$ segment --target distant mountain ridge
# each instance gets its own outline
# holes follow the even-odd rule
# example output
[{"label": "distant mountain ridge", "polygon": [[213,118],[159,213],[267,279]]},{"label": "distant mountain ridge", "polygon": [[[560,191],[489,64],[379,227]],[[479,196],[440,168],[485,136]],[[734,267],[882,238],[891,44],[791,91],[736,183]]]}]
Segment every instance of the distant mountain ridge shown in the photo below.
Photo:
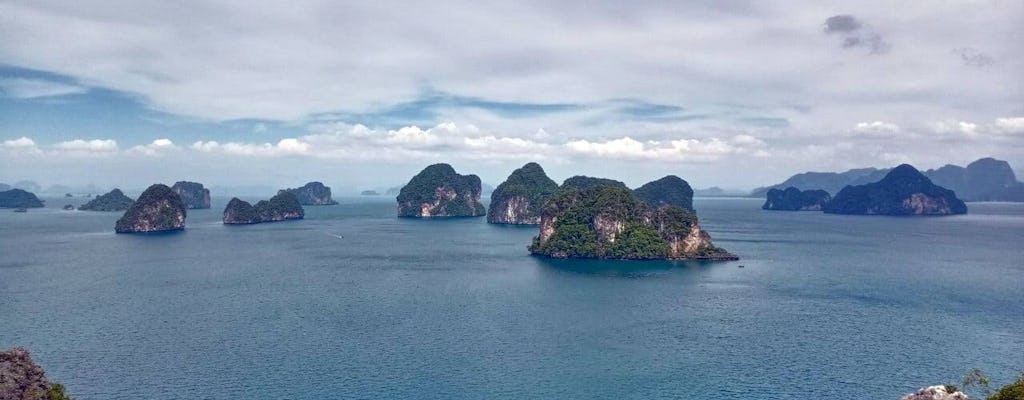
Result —
[{"label": "distant mountain ridge", "polygon": [[[1005,161],[989,158],[982,158],[971,163],[964,167],[949,164],[937,169],[930,169],[922,173],[937,185],[953,190],[960,199],[967,201],[1001,201],[1024,202],[1024,183],[1019,182],[1009,164]],[[793,187],[802,190],[821,189],[835,195],[848,185],[856,186],[877,182],[886,176],[893,169],[862,168],[839,172],[807,172],[794,175],[783,182],[775,185],[757,188],[750,193],[750,197],[765,197],[769,190]]]}]

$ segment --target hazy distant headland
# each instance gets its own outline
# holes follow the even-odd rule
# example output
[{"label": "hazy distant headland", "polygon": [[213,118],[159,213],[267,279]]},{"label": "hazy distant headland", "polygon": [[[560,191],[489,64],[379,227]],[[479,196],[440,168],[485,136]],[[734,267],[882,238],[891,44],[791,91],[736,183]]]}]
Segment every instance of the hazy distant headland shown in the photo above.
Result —
[{"label": "hazy distant headland", "polygon": [[[923,171],[923,174],[936,184],[954,191],[959,198],[965,201],[1005,201],[1020,202],[1024,201],[1024,183],[1017,180],[1014,171],[1007,162],[990,158],[982,158],[962,167],[954,165],[947,165],[940,168]],[[863,168],[839,172],[807,172],[794,175],[781,183],[754,189],[750,194],[751,197],[764,197],[771,188],[783,190],[791,186],[800,190],[817,189],[824,190],[833,195],[849,185],[862,185],[879,181],[887,175],[891,169]]]}]

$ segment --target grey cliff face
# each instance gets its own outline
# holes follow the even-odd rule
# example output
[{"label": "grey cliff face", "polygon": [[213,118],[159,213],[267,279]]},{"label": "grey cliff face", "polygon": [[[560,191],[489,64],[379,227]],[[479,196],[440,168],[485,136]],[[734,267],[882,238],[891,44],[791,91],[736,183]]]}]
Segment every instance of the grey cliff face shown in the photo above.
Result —
[{"label": "grey cliff face", "polygon": [[188,209],[207,209],[211,207],[210,195],[210,191],[200,183],[184,181],[178,181],[171,187],[182,199]]},{"label": "grey cliff face", "polygon": [[138,233],[168,231],[180,230],[185,229],[186,209],[179,195],[166,185],[156,184],[151,186],[141,195],[115,224],[115,232],[120,233]]}]

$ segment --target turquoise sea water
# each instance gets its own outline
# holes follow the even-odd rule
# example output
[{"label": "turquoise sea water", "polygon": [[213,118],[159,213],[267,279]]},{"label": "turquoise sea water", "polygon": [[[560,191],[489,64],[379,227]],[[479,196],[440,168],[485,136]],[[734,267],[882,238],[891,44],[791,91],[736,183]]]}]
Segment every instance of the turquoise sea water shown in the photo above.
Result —
[{"label": "turquoise sea water", "polygon": [[112,226],[121,213],[61,212],[65,199],[50,199],[49,208],[21,213],[0,210],[0,347],[27,346],[52,380],[63,382],[79,400],[105,399],[546,398],[630,398],[745,399],[896,398],[918,387],[954,381],[970,368],[981,368],[1004,384],[1024,368],[1024,204],[971,203],[969,215],[937,218],[866,217],[762,211],[758,199],[695,199],[701,220],[717,244],[741,256],[742,261],[709,263],[559,261],[530,257],[525,248],[537,229],[488,225],[483,219],[419,220],[394,218],[394,202],[380,198],[342,198],[339,206],[307,207],[306,221],[223,227],[219,216],[227,199],[216,199],[212,210],[189,210],[186,232],[160,235],[114,235]]}]

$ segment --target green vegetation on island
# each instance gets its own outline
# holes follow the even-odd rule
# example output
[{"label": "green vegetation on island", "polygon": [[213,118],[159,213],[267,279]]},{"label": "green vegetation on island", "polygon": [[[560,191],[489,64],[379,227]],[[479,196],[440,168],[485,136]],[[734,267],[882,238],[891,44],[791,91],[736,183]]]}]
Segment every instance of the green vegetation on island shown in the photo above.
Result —
[{"label": "green vegetation on island", "polygon": [[186,210],[180,196],[169,187],[162,184],[155,184],[146,189],[115,224],[115,232],[120,233],[136,233],[181,230],[185,228]]},{"label": "green vegetation on island", "polygon": [[338,204],[332,197],[331,188],[324,185],[323,183],[314,181],[307,183],[301,187],[285,189],[284,190],[295,195],[301,205],[334,205]]},{"label": "green vegetation on island", "polygon": [[512,172],[512,174],[491,193],[491,201],[487,215],[487,222],[498,224],[539,224],[544,204],[558,191],[559,187],[557,183],[549,178],[541,166],[533,161]]},{"label": "green vegetation on island", "polygon": [[304,219],[304,209],[295,195],[291,192],[282,190],[270,199],[257,202],[255,206],[236,197],[230,200],[223,213],[223,223],[228,225],[241,224],[253,224],[267,222]]},{"label": "green vegetation on island", "polygon": [[598,184],[582,189],[563,190],[545,205],[542,215],[539,236],[535,238],[529,249],[534,254],[558,258],[637,259],[704,259],[731,260],[737,257],[713,245],[708,234],[700,226],[696,216],[686,209],[673,205],[665,205],[656,208],[639,199],[629,188]]},{"label": "green vegetation on island", "polygon": [[401,190],[396,199],[398,204],[397,213],[399,217],[472,217],[485,215],[486,211],[480,200],[481,196],[481,180],[475,175],[459,175],[450,165],[441,163],[429,166],[413,177]]},{"label": "green vegetation on island", "polygon": [[135,201],[128,197],[119,189],[116,188],[105,194],[96,197],[78,208],[79,210],[86,211],[123,211],[128,209]]},{"label": "green vegetation on island", "polygon": [[653,207],[657,208],[665,205],[673,205],[694,212],[692,201],[694,192],[690,186],[685,180],[673,175],[669,175],[660,179],[650,182],[634,190],[634,194],[641,200]]},{"label": "green vegetation on island", "polygon": [[591,188],[597,186],[608,186],[628,189],[625,183],[612,179],[591,177],[587,176],[578,175],[566,179],[561,186],[561,189],[566,190],[579,190]]}]

